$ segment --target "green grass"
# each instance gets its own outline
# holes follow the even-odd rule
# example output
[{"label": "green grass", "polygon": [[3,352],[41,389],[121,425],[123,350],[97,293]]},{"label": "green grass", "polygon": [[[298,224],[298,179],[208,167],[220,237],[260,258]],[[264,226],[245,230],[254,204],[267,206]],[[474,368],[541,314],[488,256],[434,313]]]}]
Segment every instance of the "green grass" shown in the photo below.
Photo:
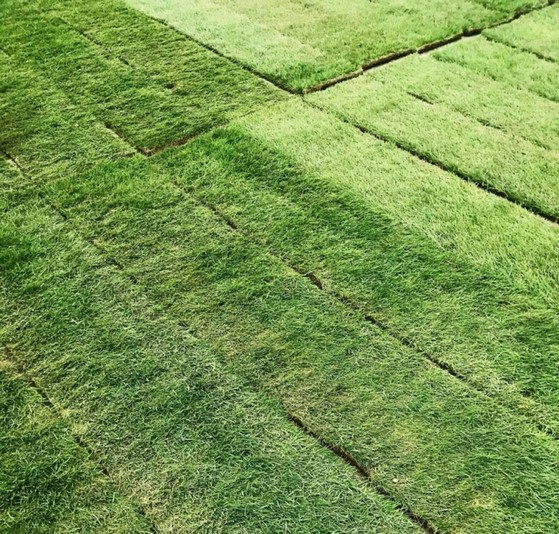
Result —
[{"label": "green grass", "polygon": [[559,62],[559,5],[553,5],[546,9],[532,13],[507,25],[501,27],[488,30],[484,32],[490,39],[496,40],[514,48],[528,51],[542,58],[555,62]]},{"label": "green grass", "polygon": [[480,36],[472,39],[464,40],[433,52],[434,57],[443,61],[451,63],[457,63],[483,75],[519,88],[528,90],[559,103],[559,65],[539,58],[530,53],[509,47],[503,44],[490,41],[484,37]]},{"label": "green grass", "polygon": [[[95,28],[99,32],[106,30],[108,35],[98,42],[83,34],[89,26],[77,25],[79,32],[62,18],[70,8],[62,5],[55,11],[39,12],[32,7],[8,11],[3,20],[3,31],[0,37],[0,47],[19,64],[33,67],[41,72],[77,106],[88,110],[101,122],[125,137],[135,146],[144,151],[149,151],[196,134],[220,123],[233,116],[247,112],[262,104],[281,98],[281,93],[269,85],[187,40],[178,38],[171,30],[117,5],[113,7],[93,2],[90,10],[105,8],[106,25]],[[103,40],[112,41],[125,38],[133,43],[141,39],[143,46],[121,47],[115,55],[108,55],[103,46]],[[184,77],[175,66],[181,62],[188,65],[188,83],[184,83]],[[173,63],[166,60],[169,53],[174,54]],[[156,69],[159,76],[150,75]],[[159,50],[164,50],[161,58]]]},{"label": "green grass", "polygon": [[[252,385],[270,393],[325,439],[342,447],[372,472],[373,480],[416,512],[445,531],[464,526],[473,531],[544,530],[557,522],[552,510],[555,483],[548,470],[559,450],[555,441],[534,429],[525,419],[509,413],[371,325],[278,260],[266,254],[172,184],[174,173],[166,174],[164,168],[136,159],[101,167],[79,180],[62,180],[47,186],[47,197],[56,200],[85,237],[96,242],[135,279],[150,300],[162,306],[169,315],[183,322]],[[515,498],[527,482],[537,486],[538,503],[523,493],[523,499]],[[485,509],[481,520],[478,506]]]},{"label": "green grass", "polygon": [[[355,477],[354,470],[288,421],[278,403],[244,385],[214,354],[171,319],[157,312],[122,274],[27,188],[17,183],[2,193],[9,198],[0,224],[1,254],[0,340],[12,346],[15,354],[61,409],[79,440],[88,443],[116,488],[141,505],[159,532],[395,532],[419,532],[392,503]],[[18,487],[5,487],[6,499],[22,499],[20,517],[29,530],[34,522],[28,517],[43,499],[59,500],[56,484],[78,484],[71,479],[65,482],[63,469],[49,486],[37,487],[32,480]],[[1,479],[14,481],[23,476],[19,454],[13,441],[7,443],[11,456]],[[54,532],[57,507],[45,504],[45,532]],[[55,458],[61,444],[45,433],[44,446]],[[122,512],[116,532],[138,531]],[[70,506],[80,506],[94,489],[86,486],[82,501],[59,504],[63,512]],[[23,398],[21,410],[26,413],[39,403]],[[44,469],[30,451],[28,460],[35,470]],[[34,416],[45,425],[43,413],[39,409]],[[43,460],[46,471],[54,461],[47,457]],[[15,430],[9,432],[12,440],[21,439]],[[79,531],[100,532],[96,526]],[[52,468],[65,465],[62,458]],[[67,471],[80,472],[72,464]]]},{"label": "green grass", "polygon": [[99,467],[75,441],[64,422],[42,398],[18,373],[2,351],[0,357],[0,531],[14,534],[43,533],[47,534],[77,532],[130,533],[149,533],[149,524],[138,512],[136,506],[121,496],[102,473]]},{"label": "green grass", "polygon": [[[506,131],[493,127],[443,105],[422,100],[405,91],[405,83],[397,76],[393,79],[383,76],[383,68],[309,97],[310,101],[325,109],[330,110],[349,122],[366,129],[374,134],[468,179],[488,187],[527,207],[559,221],[559,157],[556,152],[547,150]],[[543,100],[540,106],[536,105],[539,114],[544,116],[549,105]],[[492,113],[501,117],[506,108],[500,111],[493,106]],[[436,77],[430,79],[436,92]],[[522,96],[516,105],[523,105]],[[559,112],[554,108],[555,116]]]},{"label": "green grass", "polygon": [[517,9],[529,7],[541,3],[533,0],[436,2],[423,0],[405,4],[392,0],[373,1],[359,0],[351,2],[351,6],[332,0],[318,0],[311,2],[276,0],[247,1],[243,0],[205,2],[197,0],[128,0],[129,4],[156,18],[164,20],[179,30],[217,49],[222,53],[243,63],[283,85],[297,91],[359,68],[363,63],[393,52],[418,46],[459,33],[466,29],[485,26],[505,19]]},{"label": "green grass", "polygon": [[481,28],[541,5],[540,1],[488,0],[449,3],[384,0],[380,2],[199,0],[133,2],[146,14],[121,1],[6,0],[0,4],[0,348],[0,530],[10,532],[404,533],[413,532],[510,534],[558,531],[559,436],[559,225],[547,220],[558,218],[559,70],[553,57],[556,9],[548,7],[425,54],[413,54],[302,98],[277,89],[261,75],[293,91],[348,72],[384,53],[423,45],[473,27]]}]

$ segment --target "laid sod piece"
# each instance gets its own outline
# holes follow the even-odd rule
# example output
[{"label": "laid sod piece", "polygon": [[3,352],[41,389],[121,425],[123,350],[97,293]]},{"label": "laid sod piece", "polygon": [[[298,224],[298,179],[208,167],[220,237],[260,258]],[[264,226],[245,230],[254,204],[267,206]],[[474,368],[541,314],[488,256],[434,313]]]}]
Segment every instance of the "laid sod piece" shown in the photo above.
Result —
[{"label": "laid sod piece", "polygon": [[489,41],[483,36],[461,41],[441,48],[432,53],[436,59],[447,62],[458,63],[484,75],[522,89],[526,89],[559,103],[559,65],[552,62],[541,59],[530,53],[509,47],[503,44]]},{"label": "laid sod piece", "polygon": [[523,0],[508,2],[486,2],[458,1],[449,2],[420,0],[406,5],[390,0],[375,2],[356,0],[348,4],[330,0],[320,0],[306,3],[293,0],[261,0],[257,1],[237,0],[218,0],[210,3],[197,0],[128,0],[129,4],[153,17],[160,19],[183,32],[252,68],[279,84],[298,91],[358,69],[365,63],[385,55],[417,47],[458,34],[467,29],[485,27],[508,18],[519,8],[525,9],[539,4],[539,1]]},{"label": "laid sod piece", "polygon": [[[78,438],[88,444],[119,490],[140,504],[154,526],[152,532],[266,532],[340,532],[417,533],[422,532],[387,497],[379,495],[372,486],[359,478],[355,469],[290,422],[278,403],[248,387],[210,351],[176,323],[155,312],[120,270],[107,265],[96,249],[84,242],[62,218],[25,190],[11,195],[11,210],[5,209],[0,220],[0,288],[0,341],[11,345],[22,365],[64,412]],[[152,200],[129,194],[146,207],[168,195],[168,185],[151,182],[163,189]],[[24,466],[16,465],[6,473],[6,484],[16,484]],[[29,456],[27,469],[35,473],[48,459]],[[22,516],[22,532],[32,532],[30,520]],[[44,515],[57,509],[47,501]],[[125,532],[134,524],[130,520],[118,532]],[[105,531],[92,527],[83,532]],[[9,434],[10,443],[19,436]]]},{"label": "laid sod piece", "polygon": [[416,155],[455,173],[463,179],[474,181],[482,186],[548,218],[559,221],[559,155],[504,131],[487,126],[446,106],[428,102],[407,93],[396,85],[384,83],[373,74],[367,73],[360,77],[308,96],[308,101],[381,138],[392,142]]},{"label": "laid sod piece", "polygon": [[[159,79],[133,66],[121,56],[113,55],[53,13],[18,6],[3,19],[3,31],[0,37],[0,46],[18,62],[33,66],[67,94],[74,104],[92,113],[103,123],[128,140],[140,150],[148,152],[169,144],[180,142],[191,136],[223,122],[231,115],[245,113],[263,103],[278,99],[281,95],[279,91],[250,74],[192,43],[181,40],[182,54],[176,44],[168,52],[176,53],[176,61],[183,60],[194,73],[186,90],[182,93],[174,92]],[[178,40],[172,29],[164,28],[166,36],[157,46],[152,41],[160,40],[161,28],[139,15],[127,17],[136,22],[137,30],[127,36],[131,40],[138,38],[137,31],[145,32],[149,37],[143,40],[147,46],[151,42],[152,58],[158,56],[158,51],[169,39]],[[126,26],[118,26],[119,19],[109,10],[105,15],[106,20],[114,20],[121,38],[127,38]]]},{"label": "laid sod piece", "polygon": [[[558,348],[559,228],[502,199],[490,195],[395,148],[363,134],[318,111],[295,104],[256,114],[225,130],[193,142],[185,151],[170,151],[156,158],[184,187],[218,210],[244,233],[272,250],[302,273],[313,273],[325,287],[383,323],[390,331],[451,368],[475,386],[530,414],[544,425],[559,431],[559,400],[556,389]],[[56,189],[52,198],[61,197]]]},{"label": "laid sod piece", "polygon": [[423,55],[413,55],[375,70],[367,74],[367,80],[388,84],[397,90],[401,90],[432,103],[443,104],[484,124],[524,138],[547,149],[559,150],[559,104],[525,90],[520,90],[505,83],[495,81],[485,76],[472,72],[468,69],[457,64],[440,62],[431,56]]},{"label": "laid sod piece", "polygon": [[312,431],[349,454],[368,471],[373,481],[409,510],[443,532],[457,530],[481,532],[538,532],[556,529],[559,520],[555,506],[559,444],[519,416],[509,412],[362,319],[358,315],[244,237],[203,206],[171,185],[175,174],[165,175],[164,166],[136,158],[105,165],[78,180],[50,183],[45,194],[60,203],[72,223],[138,282],[136,286],[215,350],[239,374],[280,399],[288,411],[302,420]]},{"label": "laid sod piece", "polygon": [[57,90],[46,80],[28,68],[21,65],[8,56],[0,53],[0,124],[0,152],[7,153],[26,169],[32,170],[37,178],[55,177],[79,172],[100,159],[115,158],[133,154],[132,147],[117,137],[88,113],[73,106],[64,94]]},{"label": "laid sod piece", "polygon": [[29,386],[6,357],[4,349],[0,347],[0,531],[13,534],[64,534],[69,532],[140,533],[148,534],[151,530],[148,522],[138,511],[136,507],[118,494],[101,472],[100,468],[74,440],[66,426],[36,390]]},{"label": "laid sod piece", "polygon": [[488,38],[496,40],[510,46],[528,51],[544,59],[549,59],[550,61],[559,62],[559,5],[552,5],[544,9],[532,13],[504,26],[488,30],[484,32]]}]

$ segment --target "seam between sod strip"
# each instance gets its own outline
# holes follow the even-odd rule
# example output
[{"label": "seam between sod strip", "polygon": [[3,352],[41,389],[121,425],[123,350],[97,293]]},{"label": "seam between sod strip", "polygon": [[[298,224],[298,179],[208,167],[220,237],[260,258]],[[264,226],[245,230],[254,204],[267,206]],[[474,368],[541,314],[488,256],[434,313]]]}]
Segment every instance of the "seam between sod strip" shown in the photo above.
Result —
[{"label": "seam between sod strip", "polygon": [[[394,505],[395,509],[405,516],[428,534],[438,534],[439,532],[429,521],[423,518],[401,503],[384,488],[374,482],[368,470],[343,449],[337,445],[331,444],[312,430],[297,416],[289,412],[284,405],[285,418],[302,431],[354,469],[358,477],[364,481],[367,486]],[[101,254],[106,264],[116,267],[129,281],[134,286],[141,287],[135,276],[127,272],[123,264],[110,255],[108,251],[94,240],[84,236],[68,215],[39,190],[38,196],[45,205],[55,213],[67,224],[71,225],[78,235]],[[75,440],[101,467],[103,474],[110,477],[109,471],[96,460],[94,451],[80,437],[72,435]],[[3,152],[4,157],[32,184],[39,185],[18,163],[9,153]],[[197,199],[194,195],[189,195],[196,201],[215,215],[226,222],[228,227],[238,231],[234,222],[229,222],[218,212],[205,203]],[[174,323],[184,329],[199,342],[206,346],[206,342],[184,321],[178,320]],[[157,528],[141,506],[135,504],[139,514],[146,518],[149,522],[151,534],[159,534]],[[38,392],[48,405],[54,407],[52,402],[44,390],[36,386]],[[28,378],[31,384],[35,384],[32,380],[22,369],[21,374]],[[188,194],[184,189],[176,185],[183,194]]]},{"label": "seam between sod strip", "polygon": [[[6,360],[12,364],[16,372],[28,386],[38,394],[42,400],[43,404],[51,410],[59,420],[64,421],[58,409],[46,392],[27,371],[22,363],[15,353],[14,349],[2,341],[0,347],[6,358]],[[90,458],[97,467],[98,472],[110,480],[113,479],[108,469],[100,461],[92,447],[80,436],[73,432],[65,425],[72,439],[77,446],[85,451],[86,455]],[[145,519],[148,524],[149,531],[153,534],[158,534],[158,530],[153,520],[147,514],[144,508],[139,504],[131,500],[127,495],[123,495],[131,504],[139,515]]]},{"label": "seam between sod strip", "polygon": [[499,38],[489,34],[484,34],[484,36],[487,40],[498,44],[503,45],[516,51],[519,51],[530,54],[544,61],[552,63],[559,64],[558,60],[554,58],[528,48],[514,44],[508,41]]}]

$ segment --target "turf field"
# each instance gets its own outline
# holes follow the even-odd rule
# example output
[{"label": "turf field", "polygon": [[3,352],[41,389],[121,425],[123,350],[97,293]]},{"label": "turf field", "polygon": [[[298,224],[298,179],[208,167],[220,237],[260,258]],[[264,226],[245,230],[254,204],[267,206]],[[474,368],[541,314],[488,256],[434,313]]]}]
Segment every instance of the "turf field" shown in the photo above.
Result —
[{"label": "turf field", "polygon": [[559,5],[532,0],[407,1],[271,0],[3,0],[0,9],[0,532],[13,533],[488,533],[555,533],[559,526]]}]

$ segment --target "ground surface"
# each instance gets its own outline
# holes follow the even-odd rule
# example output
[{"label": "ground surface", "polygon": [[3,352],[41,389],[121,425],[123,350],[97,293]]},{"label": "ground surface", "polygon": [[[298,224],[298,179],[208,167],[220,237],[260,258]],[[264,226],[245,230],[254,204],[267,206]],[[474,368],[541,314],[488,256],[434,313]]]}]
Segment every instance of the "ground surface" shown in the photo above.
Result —
[{"label": "ground surface", "polygon": [[0,531],[13,533],[122,532],[292,533],[553,533],[559,527],[559,6],[524,0],[379,1],[113,0],[3,0],[0,13]]}]

